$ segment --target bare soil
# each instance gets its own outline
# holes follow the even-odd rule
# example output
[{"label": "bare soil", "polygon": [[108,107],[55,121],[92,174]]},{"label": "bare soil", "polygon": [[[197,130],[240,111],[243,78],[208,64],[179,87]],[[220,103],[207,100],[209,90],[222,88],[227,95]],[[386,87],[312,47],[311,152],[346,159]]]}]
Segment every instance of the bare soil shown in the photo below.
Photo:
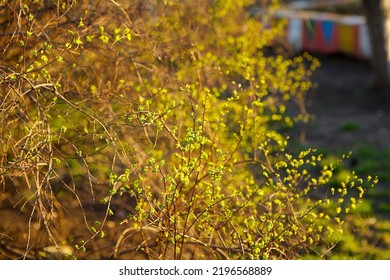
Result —
[{"label": "bare soil", "polygon": [[373,79],[371,67],[369,61],[356,59],[342,55],[324,56],[316,55],[321,63],[321,67],[312,75],[312,80],[316,86],[310,91],[307,101],[308,111],[314,115],[314,119],[308,124],[306,134],[307,143],[311,146],[318,147],[325,147],[340,150],[356,150],[360,145],[369,144],[377,147],[380,149],[390,148],[390,104],[383,96],[385,92],[373,89],[372,84]]}]

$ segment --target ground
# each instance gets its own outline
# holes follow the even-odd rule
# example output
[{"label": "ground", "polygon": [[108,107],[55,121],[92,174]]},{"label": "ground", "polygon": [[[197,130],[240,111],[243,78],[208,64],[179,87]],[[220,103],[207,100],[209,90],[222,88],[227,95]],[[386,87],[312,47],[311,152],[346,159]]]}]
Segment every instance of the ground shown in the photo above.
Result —
[{"label": "ground", "polygon": [[315,146],[322,146],[337,149],[335,148],[354,150],[365,144],[385,149],[390,148],[390,114],[389,110],[390,104],[386,103],[381,96],[381,92],[375,91],[372,87],[372,73],[369,61],[356,59],[340,55],[327,56],[327,57],[317,55],[322,65],[313,75],[312,80],[316,85],[310,92],[308,96],[307,104],[309,112],[314,115],[314,120],[310,122],[306,133],[308,144]]}]

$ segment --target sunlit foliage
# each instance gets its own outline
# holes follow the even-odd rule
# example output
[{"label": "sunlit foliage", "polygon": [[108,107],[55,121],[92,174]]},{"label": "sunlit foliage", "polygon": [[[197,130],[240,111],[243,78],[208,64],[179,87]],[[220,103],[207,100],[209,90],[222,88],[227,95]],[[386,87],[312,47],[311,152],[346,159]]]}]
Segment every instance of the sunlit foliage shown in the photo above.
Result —
[{"label": "sunlit foliage", "polygon": [[[45,245],[53,244],[61,254],[61,244],[67,243],[75,247],[70,257],[83,259],[83,251],[96,250],[90,243],[97,239],[112,238],[112,242],[104,257],[122,258],[125,252],[134,252],[142,258],[161,259],[277,259],[303,258],[307,253],[327,254],[342,230],[343,217],[356,206],[365,191],[375,180],[363,181],[352,172],[340,180],[333,178],[338,162],[324,163],[321,155],[312,149],[296,154],[289,152],[286,131],[298,122],[307,122],[309,117],[304,106],[305,95],[311,86],[309,76],[320,63],[307,54],[289,58],[283,50],[284,23],[271,18],[278,1],[222,0],[178,1],[1,1],[0,11],[1,31],[0,42],[2,57],[0,68],[1,112],[1,171],[2,192],[12,196],[18,207],[31,209],[31,218],[39,220],[48,235]],[[66,219],[66,209],[73,207],[84,209],[90,203],[106,207],[103,213],[94,217],[84,216],[84,223],[90,234],[88,239],[60,238],[56,230],[60,219]],[[121,229],[118,234],[107,237],[107,220],[115,221],[115,228]],[[31,224],[27,224],[27,249],[33,246]],[[57,195],[66,192],[75,201],[75,205],[65,205],[63,196]],[[112,205],[122,196],[128,197],[127,204]],[[253,13],[255,4],[261,8],[259,14]],[[63,217],[56,214],[60,209]]]}]

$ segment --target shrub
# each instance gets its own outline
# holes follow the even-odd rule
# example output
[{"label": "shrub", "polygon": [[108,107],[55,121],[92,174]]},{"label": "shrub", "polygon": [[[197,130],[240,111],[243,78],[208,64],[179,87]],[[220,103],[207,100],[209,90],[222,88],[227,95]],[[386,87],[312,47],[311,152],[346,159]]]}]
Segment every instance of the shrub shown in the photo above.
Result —
[{"label": "shrub", "polygon": [[[334,238],[326,238],[342,231],[343,216],[358,203],[369,183],[353,174],[337,185],[331,185],[335,164],[321,164],[323,158],[314,150],[306,150],[294,155],[288,150],[288,136],[283,134],[281,129],[309,119],[304,106],[305,94],[311,85],[309,76],[320,63],[307,54],[291,58],[275,51],[274,47],[283,35],[283,22],[274,21],[271,16],[277,2],[264,3],[262,16],[250,16],[252,1],[111,1],[95,3],[15,0],[2,2],[0,10],[3,60],[1,67],[1,169],[3,192],[29,219],[26,230],[26,254],[36,248],[47,249],[31,257],[51,258],[47,248],[54,247],[61,257],[65,243],[76,247],[70,257],[87,259],[89,250],[98,258],[207,259],[281,259],[300,258],[316,249],[321,255],[333,246]],[[75,231],[80,229],[80,218],[84,221],[86,231],[79,238]],[[44,234],[32,227],[33,220],[44,227]],[[69,216],[75,208],[82,209],[81,215]],[[61,223],[74,230],[66,235]],[[296,109],[290,111],[293,102]]]}]

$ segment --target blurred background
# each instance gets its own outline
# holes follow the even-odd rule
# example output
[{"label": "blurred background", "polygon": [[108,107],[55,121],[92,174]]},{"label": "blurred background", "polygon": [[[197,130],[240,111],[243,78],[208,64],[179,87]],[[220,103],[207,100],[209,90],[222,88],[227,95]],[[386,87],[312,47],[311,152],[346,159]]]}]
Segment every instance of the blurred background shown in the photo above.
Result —
[{"label": "blurred background", "polygon": [[[367,258],[386,259],[390,258],[390,114],[388,98],[388,87],[380,85],[384,78],[376,77],[375,61],[373,57],[373,49],[381,45],[380,39],[371,45],[363,1],[358,0],[320,1],[311,0],[299,1],[286,0],[279,15],[288,20],[287,40],[294,53],[308,51],[321,62],[321,67],[314,72],[312,79],[315,85],[308,96],[307,108],[312,117],[305,128],[304,140],[297,141],[297,145],[320,148],[329,158],[347,151],[352,151],[352,156],[344,169],[353,168],[362,176],[375,175],[379,176],[379,185],[368,193],[367,199],[348,226],[349,230],[344,241],[339,244],[340,254],[354,258]],[[339,170],[340,174],[349,172]],[[386,58],[381,60],[386,64]]]}]

